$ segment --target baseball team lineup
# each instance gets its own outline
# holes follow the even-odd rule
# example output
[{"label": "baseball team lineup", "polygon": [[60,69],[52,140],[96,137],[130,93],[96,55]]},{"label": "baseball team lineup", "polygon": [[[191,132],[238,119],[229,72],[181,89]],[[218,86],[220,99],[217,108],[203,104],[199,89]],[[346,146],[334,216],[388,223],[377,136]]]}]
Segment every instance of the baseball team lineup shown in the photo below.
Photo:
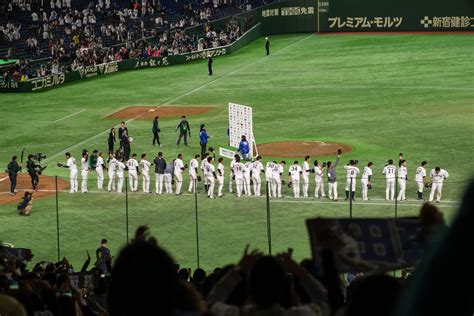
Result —
[{"label": "baseball team lineup", "polygon": [[[207,147],[209,137],[204,124],[200,124],[199,141],[201,152],[189,157],[184,157],[181,153],[171,158],[161,150],[151,159],[146,153],[138,154],[130,152],[132,140],[125,122],[121,122],[118,131],[119,148],[115,150],[115,128],[111,129],[108,139],[108,154],[94,149],[90,155],[87,149],[82,149],[80,164],[69,151],[65,154],[66,162],[57,165],[69,169],[70,193],[88,193],[88,179],[91,172],[95,173],[97,178],[97,190],[122,194],[127,183],[129,192],[181,195],[186,189],[191,194],[203,192],[211,199],[223,197],[225,193],[234,194],[238,198],[245,196],[260,197],[268,184],[268,194],[270,198],[283,198],[282,189],[285,185],[291,188],[293,198],[327,198],[332,201],[338,201],[338,172],[344,172],[344,200],[355,200],[358,181],[360,181],[360,200],[365,201],[369,200],[369,194],[374,182],[385,180],[385,200],[390,201],[397,200],[402,202],[406,200],[407,183],[410,181],[407,163],[402,153],[399,154],[398,167],[391,158],[380,171],[374,171],[375,165],[372,161],[362,167],[357,160],[350,159],[341,169],[342,149],[337,149],[335,161],[312,160],[309,155],[305,156],[302,162],[295,160],[290,162],[273,160],[264,163],[261,155],[252,156],[252,144],[248,141],[246,135],[240,135],[240,141],[234,146],[238,149],[225,161],[225,157],[217,157],[214,147]],[[441,201],[443,183],[449,176],[447,171],[437,166],[427,171],[428,162],[422,161],[415,171],[414,181],[418,200],[425,200],[423,195],[425,188],[430,189],[428,201]],[[191,135],[190,125],[183,114],[174,131],[180,134],[176,143],[178,149],[183,139],[184,146],[188,147],[188,139]],[[153,146],[163,147],[160,141],[160,130],[157,115],[152,124]],[[78,179],[79,169],[81,177],[80,189]],[[224,194],[226,183],[228,188]],[[313,182],[315,187],[310,189]]]}]

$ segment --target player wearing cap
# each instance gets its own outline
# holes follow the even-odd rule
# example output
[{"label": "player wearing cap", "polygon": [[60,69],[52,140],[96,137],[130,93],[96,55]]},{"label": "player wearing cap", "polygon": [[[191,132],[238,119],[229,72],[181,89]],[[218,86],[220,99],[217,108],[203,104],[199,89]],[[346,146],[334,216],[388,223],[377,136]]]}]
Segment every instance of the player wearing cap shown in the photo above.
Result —
[{"label": "player wearing cap", "polygon": [[149,171],[151,164],[146,158],[147,158],[145,153],[144,152],[141,156],[140,167],[141,167],[142,179],[142,188],[144,193],[150,193],[150,178]]},{"label": "player wearing cap", "polygon": [[294,164],[289,167],[289,173],[288,171],[289,180],[289,184],[290,182],[293,190],[295,200],[296,199],[300,197],[300,178],[303,173],[303,169],[298,165],[298,161],[294,161]]},{"label": "player wearing cap", "polygon": [[200,158],[200,154],[196,154],[189,164],[189,172],[190,182],[188,190],[189,193],[194,193],[197,189],[198,172],[199,164],[198,159]]},{"label": "player wearing cap", "polygon": [[186,167],[183,162],[183,156],[182,154],[178,154],[178,158],[174,161],[174,175],[176,179],[176,192],[175,190],[176,195],[180,195],[183,182],[183,178],[182,174]]},{"label": "player wearing cap", "polygon": [[283,198],[282,197],[281,191],[282,181],[281,176],[283,175],[284,171],[284,166],[286,163],[285,161],[281,161],[279,164],[275,164],[272,171],[272,191],[273,197]]},{"label": "player wearing cap", "polygon": [[116,172],[118,180],[117,183],[117,193],[121,194],[124,182],[124,171],[126,167],[126,166],[121,160],[121,156],[120,158],[116,160],[116,164],[117,168]]},{"label": "player wearing cap", "polygon": [[310,156],[305,156],[305,157],[302,168],[302,172],[303,190],[303,197],[308,197],[309,182],[309,178],[311,173],[311,170],[309,162]]},{"label": "player wearing cap", "polygon": [[217,174],[218,192],[218,197],[222,197],[223,196],[222,189],[223,191],[224,182],[225,168],[223,162],[224,159],[221,156],[218,160]]},{"label": "player wearing cap", "polygon": [[207,192],[208,198],[214,199],[214,191],[215,181],[217,177],[216,174],[214,164],[214,159],[211,157],[207,157],[207,162],[205,165],[204,170],[204,174],[207,179],[208,185],[208,190]]},{"label": "player wearing cap", "polygon": [[384,168],[382,172],[384,175],[385,173],[386,181],[386,200],[394,200],[394,196],[395,192],[394,193],[395,183],[395,178],[396,168],[393,164],[393,160],[389,159],[387,164]]},{"label": "player wearing cap", "polygon": [[243,165],[245,166],[245,171],[243,181],[244,179],[244,191],[245,195],[250,196],[251,196],[251,177],[250,172],[251,174],[251,168],[252,162],[247,162]]},{"label": "player wearing cap", "polygon": [[325,166],[326,165],[321,165],[321,163],[316,160],[314,162],[314,170],[316,187],[315,188],[315,197],[318,198],[322,197],[326,197],[324,190],[323,173]]},{"label": "player wearing cap", "polygon": [[137,156],[136,153],[133,153],[131,158],[127,161],[127,165],[129,178],[130,192],[134,192],[138,191],[138,162],[136,159]]},{"label": "player wearing cap", "polygon": [[345,195],[346,194],[345,200],[349,200],[349,191],[350,193],[350,197],[354,202],[355,198],[356,178],[357,176],[360,172],[359,168],[356,165],[356,161],[354,160],[350,160],[349,165],[345,165],[344,168],[346,171]]},{"label": "player wearing cap", "polygon": [[108,175],[109,179],[108,186],[108,192],[114,191],[115,189],[115,178],[117,166],[117,161],[113,153],[109,153],[108,166]]},{"label": "player wearing cap", "polygon": [[237,197],[240,197],[242,193],[243,186],[243,182],[244,174],[246,169],[244,164],[240,162],[241,160],[240,156],[236,155],[235,158],[235,162],[233,166],[233,170],[234,180],[236,184],[236,189]]},{"label": "player wearing cap", "polygon": [[99,190],[103,190],[104,174],[103,170],[105,169],[105,165],[103,157],[103,152],[99,152],[97,159],[96,165],[95,169],[97,174],[97,182],[98,188]]},{"label": "player wearing cap", "polygon": [[265,174],[266,181],[268,184],[268,193],[269,197],[270,197],[274,196],[272,194],[273,180],[272,182],[273,174],[273,168],[275,167],[276,163],[276,161],[271,161],[266,163]]},{"label": "player wearing cap", "polygon": [[261,162],[261,156],[257,156],[251,167],[251,177],[253,184],[254,192],[255,196],[261,196],[261,180],[260,173],[263,172],[263,165]]},{"label": "player wearing cap", "polygon": [[362,176],[361,180],[362,190],[362,199],[364,200],[368,200],[368,190],[370,185],[371,187],[371,180],[373,164],[372,162],[369,162],[367,166],[365,167],[364,167]]},{"label": "player wearing cap", "polygon": [[85,149],[82,154],[81,163],[81,176],[82,180],[81,185],[81,192],[83,193],[87,193],[88,191],[87,187],[87,183],[89,168],[88,158],[89,158],[87,149],[86,151]]},{"label": "player wearing cap", "polygon": [[438,166],[431,170],[430,175],[432,182],[431,193],[430,191],[429,201],[432,202],[434,197],[435,193],[437,193],[437,203],[441,203],[441,199],[443,184],[445,179],[449,177],[449,175],[447,171]]},{"label": "player wearing cap", "polygon": [[400,189],[397,199],[400,201],[402,201],[406,200],[405,192],[406,192],[407,172],[406,164],[406,160],[402,159],[401,159],[399,164],[398,175],[398,182]]},{"label": "player wearing cap", "polygon": [[66,164],[64,167],[68,168],[70,172],[70,193],[74,193],[78,191],[78,184],[77,177],[78,171],[76,163],[76,159],[73,157],[71,155],[68,151],[65,155],[67,159]]},{"label": "player wearing cap", "polygon": [[427,161],[422,161],[421,165],[417,168],[416,172],[415,181],[416,181],[418,190],[417,191],[417,199],[419,200],[423,200],[424,181],[426,176],[426,169]]}]

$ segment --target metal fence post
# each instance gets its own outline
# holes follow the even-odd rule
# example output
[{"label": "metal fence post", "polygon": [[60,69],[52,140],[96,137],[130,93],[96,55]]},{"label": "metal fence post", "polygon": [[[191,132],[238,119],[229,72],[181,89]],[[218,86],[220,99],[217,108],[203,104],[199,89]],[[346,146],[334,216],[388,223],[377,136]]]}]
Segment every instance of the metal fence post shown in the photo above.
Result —
[{"label": "metal fence post", "polygon": [[353,179],[351,176],[350,180],[349,195],[349,209],[350,213],[349,214],[349,218],[352,219],[352,205],[353,207],[352,202],[353,202],[352,199],[352,187]]},{"label": "metal fence post", "polygon": [[59,209],[58,198],[59,200],[58,191],[58,178],[56,174],[55,179],[55,188],[56,208],[56,216],[57,236],[57,261],[60,261],[60,237],[59,218]]},{"label": "metal fence post", "polygon": [[195,207],[195,218],[196,238],[196,248],[197,264],[198,269],[200,266],[200,258],[199,239],[199,235],[198,216],[198,196],[197,192],[198,184],[197,179],[193,179],[192,181],[194,181],[194,187]]},{"label": "metal fence post", "polygon": [[394,196],[395,200],[395,215],[394,213],[395,219],[397,218],[398,208],[398,172],[396,173],[395,184],[395,192]]},{"label": "metal fence post", "polygon": [[271,227],[270,207],[269,188],[269,183],[270,182],[266,181],[266,201],[267,229],[268,248],[270,256],[272,253],[272,246]]},{"label": "metal fence post", "polygon": [[125,202],[126,228],[126,235],[127,245],[129,242],[129,213],[128,194],[128,179],[129,178],[125,177]]}]

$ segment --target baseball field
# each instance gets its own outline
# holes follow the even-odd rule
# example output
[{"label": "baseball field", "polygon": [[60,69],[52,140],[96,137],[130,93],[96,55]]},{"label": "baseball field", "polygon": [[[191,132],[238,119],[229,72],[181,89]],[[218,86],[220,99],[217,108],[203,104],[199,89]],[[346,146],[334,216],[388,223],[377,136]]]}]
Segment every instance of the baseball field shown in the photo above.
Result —
[{"label": "baseball field", "polygon": [[[16,202],[7,198],[9,182],[5,180],[0,183],[0,240],[33,250],[36,260],[56,261],[57,257],[57,224],[59,219],[60,255],[68,257],[78,270],[86,256],[86,250],[93,253],[101,238],[108,238],[113,255],[126,243],[128,226],[130,238],[138,225],[148,224],[162,246],[168,249],[181,266],[195,268],[197,264],[196,251],[196,204],[198,210],[200,266],[209,269],[236,261],[246,243],[268,252],[266,198],[246,197],[238,198],[228,193],[221,199],[210,200],[204,195],[163,196],[139,193],[117,194],[96,190],[95,173],[90,173],[87,194],[68,194],[67,169],[55,167],[58,162],[65,163],[64,152],[69,151],[79,161],[82,149],[107,151],[108,130],[124,119],[133,138],[132,153],[147,153],[150,160],[161,150],[168,161],[182,153],[186,162],[200,151],[198,137],[199,124],[204,123],[211,137],[209,145],[218,148],[227,144],[228,102],[253,106],[254,136],[259,145],[277,142],[295,142],[295,157],[291,159],[292,144],[282,146],[282,155],[276,149],[271,156],[264,156],[264,163],[270,159],[302,162],[304,154],[296,152],[296,148],[312,141],[331,142],[348,146],[352,152],[342,152],[342,164],[357,158],[362,168],[369,161],[374,162],[374,179],[368,202],[360,202],[360,183],[352,209],[353,217],[395,217],[395,203],[384,199],[385,187],[382,170],[388,159],[398,160],[398,153],[403,152],[408,164],[407,201],[397,204],[397,216],[416,215],[422,202],[416,201],[415,169],[423,159],[428,161],[428,171],[438,165],[451,175],[445,182],[440,208],[448,220],[454,215],[464,188],[473,175],[474,115],[474,35],[416,35],[412,34],[338,35],[295,34],[271,37],[271,56],[265,56],[263,37],[235,54],[214,59],[214,76],[208,76],[206,61],[168,67],[126,72],[80,82],[40,93],[22,94],[4,94],[0,96],[0,166],[6,166],[12,154],[19,156],[24,146],[26,154],[40,152],[48,155],[42,164],[48,166],[40,180],[40,194],[33,202],[32,216],[17,216]],[[301,259],[311,254],[304,219],[318,216],[349,217],[349,203],[340,198],[338,202],[313,198],[293,200],[290,189],[285,187],[285,198],[270,200],[272,252],[277,252],[293,246],[296,258]],[[192,134],[189,147],[177,147],[175,127],[181,114],[187,112]],[[155,113],[160,116],[162,148],[152,147],[151,118]],[[338,169],[339,197],[344,197],[344,171],[341,165]],[[61,191],[55,194],[53,183],[44,176],[57,176]],[[335,154],[324,156],[311,156],[312,160],[335,160]],[[314,193],[314,180],[312,176],[309,191]],[[28,180],[19,185],[28,188]],[[187,192],[187,182],[182,188]]]}]

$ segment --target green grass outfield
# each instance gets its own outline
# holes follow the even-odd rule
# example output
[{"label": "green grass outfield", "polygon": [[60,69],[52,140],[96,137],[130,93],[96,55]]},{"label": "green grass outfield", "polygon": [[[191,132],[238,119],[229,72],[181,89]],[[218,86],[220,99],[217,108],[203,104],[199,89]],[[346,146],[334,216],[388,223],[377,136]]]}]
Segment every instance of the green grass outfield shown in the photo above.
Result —
[{"label": "green grass outfield", "polygon": [[[67,176],[67,170],[53,167],[58,162],[64,162],[64,151],[71,151],[78,160],[82,148],[107,150],[107,130],[119,122],[103,119],[106,115],[132,105],[213,106],[215,110],[204,115],[189,117],[192,130],[191,147],[176,149],[174,127],[178,119],[162,119],[161,125],[164,156],[171,158],[182,152],[186,161],[200,151],[197,136],[198,124],[206,123],[213,147],[227,144],[227,102],[234,102],[252,106],[254,110],[254,132],[258,143],[289,140],[321,140],[349,144],[355,149],[342,160],[357,159],[363,164],[373,160],[375,176],[380,177],[383,166],[389,157],[397,161],[399,152],[403,152],[408,160],[409,179],[413,180],[416,167],[422,160],[427,160],[430,168],[439,165],[448,170],[451,176],[445,186],[442,208],[448,218],[453,216],[464,187],[473,174],[474,96],[474,37],[470,35],[296,35],[273,36],[271,56],[264,56],[263,38],[230,56],[216,58],[214,62],[215,76],[209,78],[205,61],[163,68],[119,73],[35,94],[2,94],[0,105],[0,166],[6,165],[10,156],[19,153],[24,146],[27,152],[42,152],[48,155],[48,175]],[[229,195],[213,201],[198,196],[201,266],[207,269],[236,261],[246,243],[267,250],[265,199],[238,198]],[[125,196],[92,192],[88,195],[59,193],[61,251],[79,268],[86,250],[93,251],[102,237],[109,239],[114,254],[125,241]],[[163,246],[184,266],[196,267],[196,253],[194,197],[186,195],[181,197],[131,194],[128,201],[130,234],[138,224],[148,224]],[[349,216],[346,202],[331,203],[312,199],[295,201],[288,197],[282,200],[271,200],[273,252],[292,246],[298,259],[309,256],[309,245],[304,219],[316,216]],[[20,217],[15,214],[15,205],[0,205],[0,239],[22,247],[31,247],[39,260],[56,260],[56,230],[55,197],[35,201],[32,217]],[[355,202],[353,216],[394,216],[394,206],[383,201],[384,181],[376,179],[371,194],[373,200],[367,203]],[[151,147],[151,121],[131,120],[127,124],[134,139],[132,151],[153,157],[158,149]],[[398,216],[417,214],[418,207],[414,182],[409,182],[407,190],[409,201],[398,207]],[[343,181],[339,181],[339,194],[343,196]],[[343,179],[342,166],[338,174]]]}]

